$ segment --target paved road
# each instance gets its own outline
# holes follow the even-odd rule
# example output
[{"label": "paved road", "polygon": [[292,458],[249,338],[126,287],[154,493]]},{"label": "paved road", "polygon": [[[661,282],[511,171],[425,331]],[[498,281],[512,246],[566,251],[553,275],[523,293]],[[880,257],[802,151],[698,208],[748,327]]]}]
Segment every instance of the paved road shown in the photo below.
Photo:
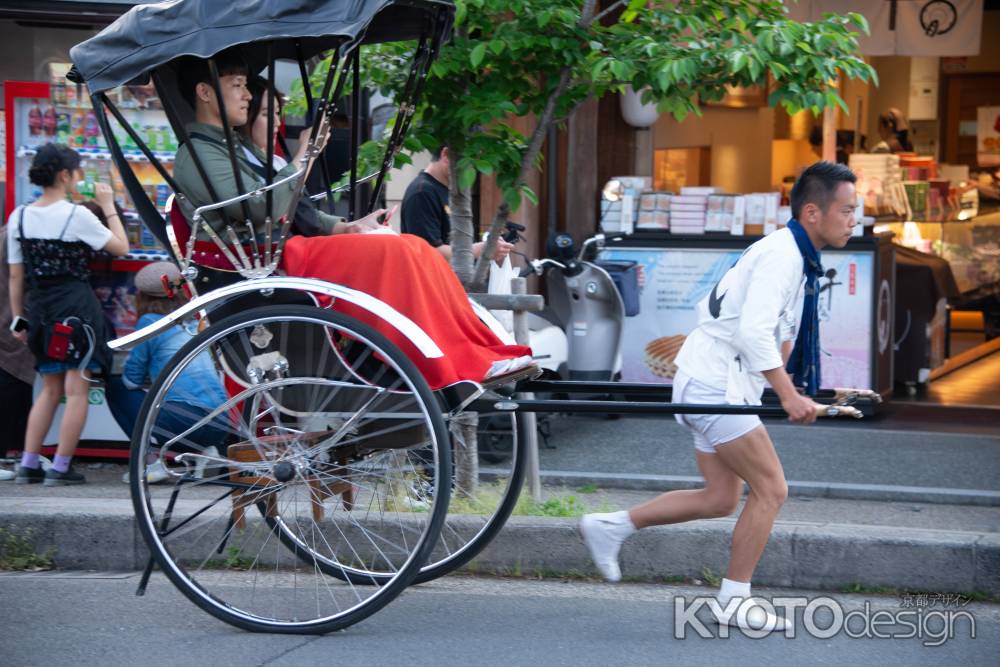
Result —
[{"label": "paved road", "polygon": [[[757,640],[736,633],[725,639],[703,639],[690,630],[686,639],[674,639],[673,596],[693,597],[707,591],[696,587],[450,577],[412,589],[371,618],[340,633],[319,637],[259,635],[238,631],[202,613],[157,575],[145,599],[133,597],[137,575],[108,575],[69,572],[0,575],[0,624],[0,655],[9,667],[68,664],[115,666],[122,665],[291,665],[328,664],[377,665],[601,665],[726,664],[725,659],[740,664],[992,664],[1000,650],[1000,606],[972,603],[962,608],[976,618],[976,638],[970,640],[968,626],[958,623],[958,636],[937,647],[924,647],[919,639],[853,639],[842,634],[826,639],[775,636]],[[873,611],[899,612],[903,603],[899,598],[837,594],[846,611],[863,609],[868,600]],[[799,594],[791,591],[767,591],[775,595]]]},{"label": "paved road", "polygon": [[[978,435],[862,429],[859,424],[831,426],[794,426],[768,420],[767,425],[789,480],[990,490],[1000,490],[1000,423],[995,424],[995,435]],[[698,475],[689,433],[671,418],[624,418],[616,420],[577,416],[552,418],[549,443],[555,449],[543,448],[540,454],[541,467],[546,470],[639,473],[666,475]]]}]

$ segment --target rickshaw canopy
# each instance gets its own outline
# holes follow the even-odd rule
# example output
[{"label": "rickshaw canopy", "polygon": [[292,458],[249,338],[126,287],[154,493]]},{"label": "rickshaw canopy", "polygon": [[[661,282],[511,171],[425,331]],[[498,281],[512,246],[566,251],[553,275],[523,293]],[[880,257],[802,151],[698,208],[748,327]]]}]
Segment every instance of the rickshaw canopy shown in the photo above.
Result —
[{"label": "rickshaw canopy", "polygon": [[69,78],[87,85],[93,95],[144,77],[154,69],[186,54],[206,58],[235,46],[255,72],[266,66],[265,50],[255,47],[255,42],[273,41],[275,58],[308,58],[360,37],[363,44],[414,39],[428,32],[429,22],[443,9],[450,22],[455,6],[448,0],[235,0],[227,2],[196,0],[173,0],[135,6],[94,37],[73,47],[69,53],[74,66]]}]

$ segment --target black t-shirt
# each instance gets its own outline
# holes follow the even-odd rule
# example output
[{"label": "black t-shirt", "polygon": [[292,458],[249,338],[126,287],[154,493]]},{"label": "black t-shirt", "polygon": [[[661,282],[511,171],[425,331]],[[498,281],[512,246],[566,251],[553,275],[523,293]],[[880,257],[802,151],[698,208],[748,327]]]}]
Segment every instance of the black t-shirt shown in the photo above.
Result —
[{"label": "black t-shirt", "polygon": [[401,219],[402,232],[419,236],[428,241],[433,247],[450,243],[449,188],[425,172],[421,172],[406,189],[402,202]]}]

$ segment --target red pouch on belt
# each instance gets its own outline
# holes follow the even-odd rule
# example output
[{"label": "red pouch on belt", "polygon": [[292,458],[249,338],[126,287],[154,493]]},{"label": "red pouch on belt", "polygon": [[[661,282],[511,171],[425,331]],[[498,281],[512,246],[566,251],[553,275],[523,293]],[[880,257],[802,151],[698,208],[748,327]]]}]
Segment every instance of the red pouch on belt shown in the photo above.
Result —
[{"label": "red pouch on belt", "polygon": [[69,351],[71,344],[71,338],[74,331],[73,327],[66,324],[57,322],[53,324],[48,343],[46,354],[49,358],[59,361],[65,360]]}]

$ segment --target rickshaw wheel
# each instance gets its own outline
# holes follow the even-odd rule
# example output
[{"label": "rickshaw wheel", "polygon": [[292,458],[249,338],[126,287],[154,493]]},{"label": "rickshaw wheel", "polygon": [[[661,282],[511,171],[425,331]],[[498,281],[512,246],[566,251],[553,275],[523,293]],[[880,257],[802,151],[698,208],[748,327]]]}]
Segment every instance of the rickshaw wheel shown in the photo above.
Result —
[{"label": "rickshaw wheel", "polygon": [[[141,533],[158,565],[183,593],[205,611],[231,624],[254,632],[321,633],[344,628],[369,616],[393,599],[415,578],[437,541],[449,506],[450,438],[437,401],[413,363],[379,332],[351,318],[315,307],[273,305],[234,314],[197,333],[172,357],[149,390],[133,433],[130,472],[132,498]],[[227,397],[206,388],[196,396],[171,391],[181,374],[212,373],[218,366],[226,370]],[[428,501],[418,502],[409,489],[430,486]],[[359,587],[353,580],[363,572],[379,573]],[[167,484],[153,484],[165,471]]]},{"label": "rickshaw wheel", "polygon": [[[525,474],[524,453],[524,421],[509,413],[480,413],[478,439],[480,449],[492,436],[510,440],[510,456],[503,462],[480,468],[475,490],[467,491],[461,488],[453,470],[449,510],[433,550],[412,583],[424,583],[445,575],[467,564],[485,548],[502,528],[515,507],[522,488]],[[285,527],[280,516],[266,518],[287,546],[323,572],[357,585],[385,585],[392,576],[391,572],[375,569],[345,567],[299,545],[293,533]],[[431,506],[434,490],[426,481],[422,484],[411,485],[407,492],[415,506]],[[452,429],[451,448],[453,464],[460,459],[466,446],[460,436]]]}]

